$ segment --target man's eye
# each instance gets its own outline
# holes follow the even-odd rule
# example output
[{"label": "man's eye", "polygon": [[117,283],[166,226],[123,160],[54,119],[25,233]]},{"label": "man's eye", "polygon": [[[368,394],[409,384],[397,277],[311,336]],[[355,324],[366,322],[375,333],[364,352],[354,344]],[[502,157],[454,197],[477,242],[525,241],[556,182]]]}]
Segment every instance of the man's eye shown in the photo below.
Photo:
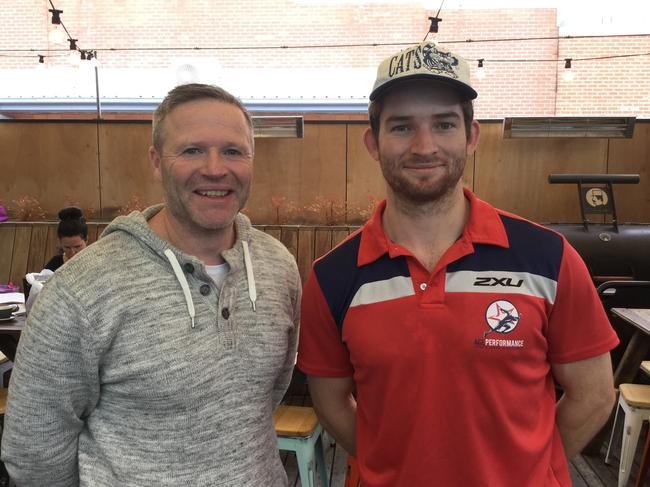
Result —
[{"label": "man's eye", "polygon": [[198,155],[202,154],[202,150],[198,148],[192,147],[191,147],[183,150],[182,153],[184,155],[192,156],[193,155]]},{"label": "man's eye", "polygon": [[455,127],[455,124],[451,122],[440,122],[438,125],[439,128],[443,130],[447,130],[451,129]]},{"label": "man's eye", "polygon": [[391,132],[402,133],[407,132],[411,129],[406,125],[396,125],[391,128]]},{"label": "man's eye", "polygon": [[242,155],[242,152],[240,150],[232,148],[224,150],[224,155],[231,156],[238,156]]}]

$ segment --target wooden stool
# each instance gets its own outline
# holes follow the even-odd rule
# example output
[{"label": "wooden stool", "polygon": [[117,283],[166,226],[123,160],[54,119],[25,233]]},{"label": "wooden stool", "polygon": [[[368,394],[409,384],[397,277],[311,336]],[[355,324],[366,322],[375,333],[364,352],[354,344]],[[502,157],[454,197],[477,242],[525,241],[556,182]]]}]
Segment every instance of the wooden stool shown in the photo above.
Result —
[{"label": "wooden stool", "polygon": [[620,390],[619,399],[614,421],[605,459],[605,463],[609,463],[609,455],[619,411],[619,405],[623,410],[625,414],[618,481],[618,487],[626,486],[628,482],[641,427],[643,421],[647,419],[650,415],[650,385],[632,384],[620,384],[619,389]]},{"label": "wooden stool", "polygon": [[328,478],[325,465],[322,441],[322,428],[318,421],[315,411],[310,407],[288,406],[279,406],[273,415],[273,419],[277,437],[277,443],[280,450],[293,451],[296,455],[302,487],[316,487],[314,460],[319,468],[322,487],[328,487]]},{"label": "wooden stool", "polygon": [[8,359],[1,351],[0,353],[0,388],[4,387],[4,377],[5,373],[12,369],[14,363]]},{"label": "wooden stool", "polygon": [[360,477],[359,475],[357,462],[355,457],[351,455],[348,455],[347,460],[347,470],[346,474],[344,487],[358,487],[360,482]]},{"label": "wooden stool", "polygon": [[[636,483],[636,487],[641,487],[647,474],[648,466],[649,468],[650,444],[650,428],[647,434],[641,459],[639,471]],[[641,362],[640,369],[646,374],[650,376],[650,360]]]},{"label": "wooden stool", "polygon": [[8,389],[6,388],[0,388],[0,416],[4,415],[6,410],[7,394]]}]

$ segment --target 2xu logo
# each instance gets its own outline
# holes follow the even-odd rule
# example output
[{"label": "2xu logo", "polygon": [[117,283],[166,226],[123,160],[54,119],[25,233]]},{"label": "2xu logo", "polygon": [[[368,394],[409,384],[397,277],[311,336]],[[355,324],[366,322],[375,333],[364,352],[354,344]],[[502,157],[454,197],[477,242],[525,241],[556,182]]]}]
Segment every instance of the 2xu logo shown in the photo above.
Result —
[{"label": "2xu logo", "polygon": [[524,281],[521,279],[515,281],[511,278],[484,277],[477,277],[473,284],[475,286],[494,286],[517,287],[521,287]]}]

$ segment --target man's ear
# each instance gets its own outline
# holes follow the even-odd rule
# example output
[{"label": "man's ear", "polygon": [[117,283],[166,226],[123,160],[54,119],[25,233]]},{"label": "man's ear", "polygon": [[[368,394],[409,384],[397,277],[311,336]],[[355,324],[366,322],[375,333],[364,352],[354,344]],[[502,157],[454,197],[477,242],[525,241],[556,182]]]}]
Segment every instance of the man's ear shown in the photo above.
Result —
[{"label": "man's ear", "polygon": [[158,181],[162,181],[161,166],[162,163],[160,154],[158,152],[154,147],[155,146],[150,146],[148,154],[149,159],[152,165],[153,170],[154,174],[154,178]]},{"label": "man's ear", "polygon": [[364,133],[363,140],[368,152],[374,160],[379,161],[379,157],[378,142],[371,128],[369,126]]},{"label": "man's ear", "polygon": [[467,142],[467,157],[471,156],[475,151],[478,144],[480,131],[480,125],[476,120],[472,120],[470,127],[470,136]]}]

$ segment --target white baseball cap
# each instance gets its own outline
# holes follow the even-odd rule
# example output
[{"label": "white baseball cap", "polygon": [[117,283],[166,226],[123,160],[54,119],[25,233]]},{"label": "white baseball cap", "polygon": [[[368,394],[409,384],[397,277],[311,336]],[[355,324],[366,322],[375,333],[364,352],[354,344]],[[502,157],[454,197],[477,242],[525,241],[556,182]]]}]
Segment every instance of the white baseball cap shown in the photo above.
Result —
[{"label": "white baseball cap", "polygon": [[459,92],[462,100],[470,100],[477,97],[477,92],[470,86],[470,73],[468,64],[462,57],[453,53],[446,48],[438,45],[431,41],[426,41],[401,51],[383,60],[378,69],[374,86],[369,98],[372,101],[380,97],[396,85],[405,81],[420,80],[433,80],[449,84]]}]

